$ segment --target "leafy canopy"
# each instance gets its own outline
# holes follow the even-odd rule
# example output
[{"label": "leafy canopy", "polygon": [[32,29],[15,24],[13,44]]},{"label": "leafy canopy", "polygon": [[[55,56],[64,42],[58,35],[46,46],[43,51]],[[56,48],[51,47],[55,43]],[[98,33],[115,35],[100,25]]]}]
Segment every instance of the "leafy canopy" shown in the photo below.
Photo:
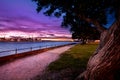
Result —
[{"label": "leafy canopy", "polygon": [[74,27],[71,28],[72,36],[73,39],[77,39],[80,40],[78,39],[87,40],[87,39],[94,40],[99,39],[100,35],[100,34],[96,29],[95,27],[90,27],[90,24],[86,23],[83,23],[82,26],[78,26]]},{"label": "leafy canopy", "polygon": [[[93,24],[97,22],[97,24],[103,25],[107,24],[107,17],[108,13],[114,12],[116,16],[116,18],[118,18],[117,14],[120,8],[119,3],[120,3],[119,0],[34,0],[32,1],[36,2],[37,6],[37,11],[40,12],[42,10],[44,10],[44,14],[47,16],[55,15],[57,17],[63,16],[63,19],[62,26],[69,26],[73,29],[72,26],[73,27],[78,28],[75,26],[85,26],[82,24],[81,23],[87,22],[86,21],[91,24],[93,23]],[[74,30],[71,30],[73,31],[74,31]]]}]

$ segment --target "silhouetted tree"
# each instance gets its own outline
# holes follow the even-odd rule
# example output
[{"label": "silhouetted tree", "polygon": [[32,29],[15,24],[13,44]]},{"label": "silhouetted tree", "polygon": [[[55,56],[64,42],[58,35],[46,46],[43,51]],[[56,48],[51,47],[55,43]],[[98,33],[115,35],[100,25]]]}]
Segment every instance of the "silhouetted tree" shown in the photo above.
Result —
[{"label": "silhouetted tree", "polygon": [[77,40],[81,42],[81,44],[86,44],[87,40],[92,40],[99,39],[100,35],[100,34],[96,29],[95,27],[90,27],[91,24],[89,24],[85,22],[81,21],[79,24],[81,25],[76,25],[75,27],[71,27],[72,37],[74,39],[79,39]]},{"label": "silhouetted tree", "polygon": [[[37,4],[38,5],[37,10],[38,12],[43,9],[44,9],[44,14],[48,16],[53,15],[54,15],[57,17],[63,16],[63,19],[62,26],[69,26],[73,27],[74,26],[74,22],[78,24],[79,20],[83,20],[94,25],[101,34],[100,42],[99,46],[95,52],[91,57],[89,60],[86,71],[82,74],[81,75],[79,79],[90,80],[120,80],[120,77],[118,76],[120,71],[120,33],[120,1],[118,0],[34,0]],[[107,22],[107,15],[112,12],[114,13],[115,21],[109,28],[110,29],[106,29],[104,26]]]}]

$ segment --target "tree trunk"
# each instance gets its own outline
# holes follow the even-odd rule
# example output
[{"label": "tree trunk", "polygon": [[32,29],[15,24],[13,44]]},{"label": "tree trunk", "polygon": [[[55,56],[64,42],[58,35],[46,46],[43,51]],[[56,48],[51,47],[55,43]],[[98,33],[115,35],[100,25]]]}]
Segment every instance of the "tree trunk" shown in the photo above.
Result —
[{"label": "tree trunk", "polygon": [[86,39],[81,39],[81,45],[82,45],[86,44]]},{"label": "tree trunk", "polygon": [[101,41],[99,46],[95,52],[91,57],[88,62],[87,68],[85,72],[78,77],[77,80],[120,80],[120,20],[117,20],[111,27],[109,30],[105,30],[102,34],[101,32],[101,38],[100,42]]}]

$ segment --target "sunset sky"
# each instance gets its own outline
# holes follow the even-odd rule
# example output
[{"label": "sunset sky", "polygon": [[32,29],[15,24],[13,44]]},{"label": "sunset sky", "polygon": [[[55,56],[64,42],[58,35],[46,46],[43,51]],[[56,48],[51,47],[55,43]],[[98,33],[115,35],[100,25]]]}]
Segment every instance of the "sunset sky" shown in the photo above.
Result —
[{"label": "sunset sky", "polygon": [[6,36],[4,37],[15,36],[31,37],[30,36],[36,37],[40,36],[38,37],[54,37],[58,36],[58,37],[62,36],[69,37],[71,36],[69,30],[64,28],[61,28],[60,23],[61,25],[62,18],[49,17],[44,16],[42,13],[37,13],[36,10],[36,4],[30,0],[0,0],[0,35],[1,37]]},{"label": "sunset sky", "polygon": [[[14,36],[31,37],[31,36],[34,37],[71,37],[71,35],[68,29],[62,28],[61,28],[60,24],[61,25],[62,18],[57,18],[53,16],[49,17],[45,16],[42,12],[38,13],[37,14],[36,9],[37,5],[33,2],[31,1],[33,0],[0,0],[0,37],[4,37],[5,35],[5,37]],[[108,18],[107,18],[109,23],[106,25],[105,25],[106,27],[110,26],[113,22],[114,20],[113,16],[109,15],[108,14]]]}]

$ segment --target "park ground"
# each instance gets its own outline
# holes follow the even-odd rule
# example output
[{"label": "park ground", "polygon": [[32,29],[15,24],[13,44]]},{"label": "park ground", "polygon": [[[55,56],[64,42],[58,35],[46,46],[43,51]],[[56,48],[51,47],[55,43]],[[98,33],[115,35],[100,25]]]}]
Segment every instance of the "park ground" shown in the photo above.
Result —
[{"label": "park ground", "polygon": [[[43,72],[50,63],[58,59],[60,54],[61,54],[69,49],[70,48],[74,46],[72,45],[69,45],[65,46],[57,48],[52,49],[38,54],[26,57],[20,58],[5,64],[0,66],[0,80],[32,80],[32,78],[33,78],[39,74],[42,74]],[[35,80],[34,78],[33,80]]]},{"label": "park ground", "polygon": [[61,54],[59,59],[54,62],[51,63],[47,68],[42,75],[39,75],[34,78],[34,80],[73,80],[81,73],[86,69],[86,66],[90,56],[93,54],[96,49],[98,45],[98,43],[90,43],[88,44],[82,45],[78,44],[73,47],[62,54]]},{"label": "park ground", "polygon": [[79,44],[75,45],[71,45],[57,48],[50,50],[47,51],[42,53],[31,56],[26,57],[15,60],[6,64],[0,66],[0,80],[74,80],[79,74],[85,70],[87,62],[90,56],[91,55],[92,55],[98,45],[99,44],[93,43],[91,44],[81,45]]}]

